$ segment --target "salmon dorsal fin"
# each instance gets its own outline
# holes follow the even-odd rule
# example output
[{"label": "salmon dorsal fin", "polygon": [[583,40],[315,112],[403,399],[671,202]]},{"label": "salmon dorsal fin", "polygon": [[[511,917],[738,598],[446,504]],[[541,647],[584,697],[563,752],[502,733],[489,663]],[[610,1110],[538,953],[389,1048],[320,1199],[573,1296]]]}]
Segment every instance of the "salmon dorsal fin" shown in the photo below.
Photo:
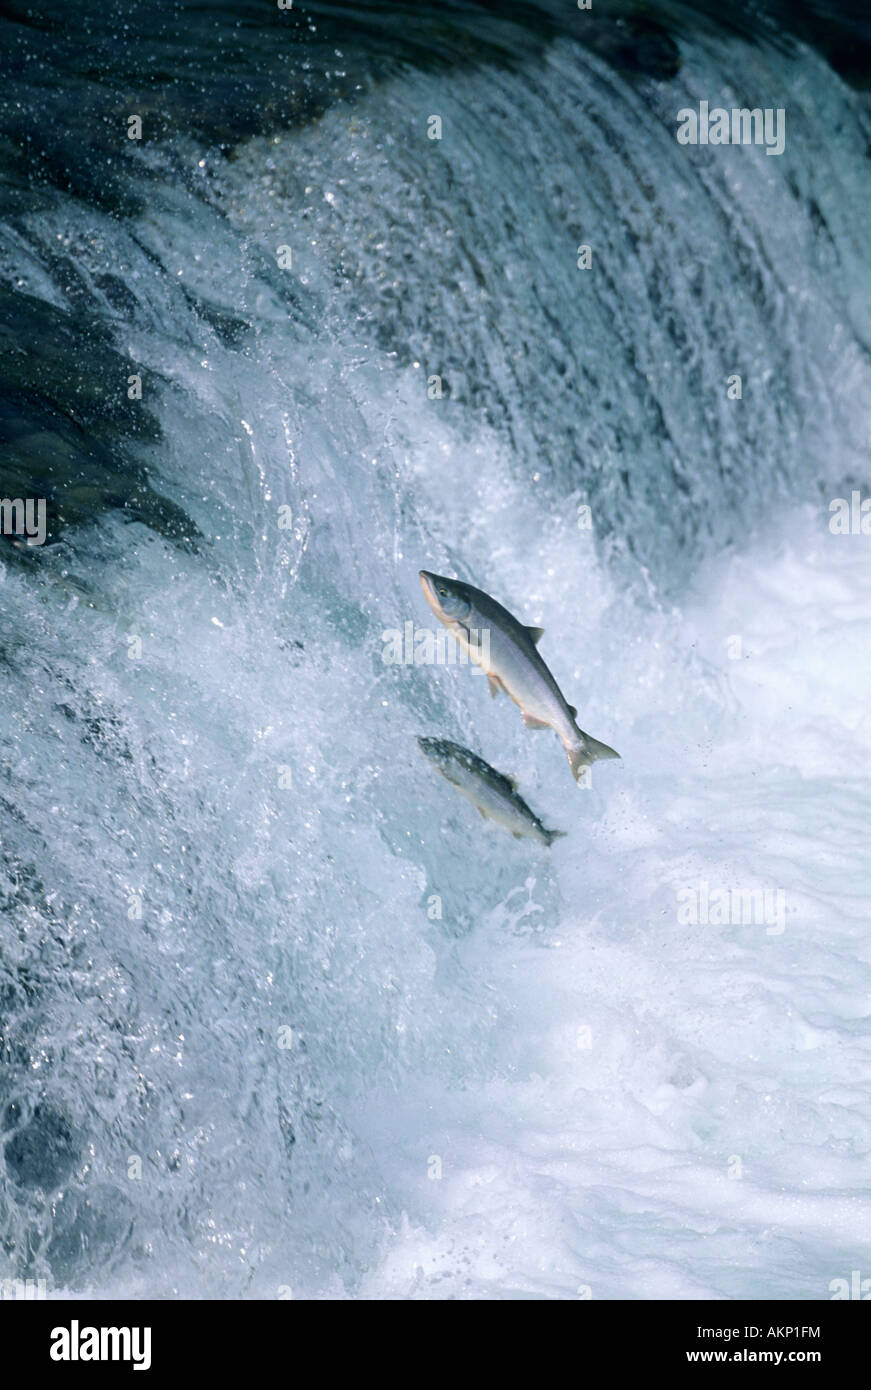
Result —
[{"label": "salmon dorsal fin", "polygon": [[526,630],[532,642],[536,644],[540,641],[544,634],[544,629],[533,626],[528,626]]},{"label": "salmon dorsal fin", "polygon": [[573,720],[577,720],[578,712],[576,708],[568,704],[568,709]]},{"label": "salmon dorsal fin", "polygon": [[510,787],[516,793],[518,789],[518,780],[514,775],[504,774],[504,780]]}]

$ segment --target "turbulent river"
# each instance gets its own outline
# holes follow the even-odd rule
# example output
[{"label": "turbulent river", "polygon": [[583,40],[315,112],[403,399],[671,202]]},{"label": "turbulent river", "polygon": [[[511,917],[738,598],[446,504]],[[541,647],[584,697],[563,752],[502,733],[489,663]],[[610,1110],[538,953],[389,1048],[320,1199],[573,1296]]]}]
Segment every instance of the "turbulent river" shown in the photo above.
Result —
[{"label": "turbulent river", "polygon": [[[831,1281],[871,1267],[871,866],[871,537],[832,532],[829,505],[868,480],[870,111],[864,94],[809,35],[757,34],[664,6],[658,23],[521,5],[510,23],[489,7],[310,7],[288,13],[242,3],[190,20],[164,5],[132,35],[94,6],[42,30],[13,5],[2,131],[3,497],[46,497],[49,538],[42,548],[0,541],[0,1277],[45,1279],[49,1290],[118,1297],[827,1298]],[[524,729],[518,710],[465,668],[385,662],[386,632],[432,625],[417,577],[421,567],[469,580],[545,631],[540,649],[587,731],[621,751],[577,788],[556,737]],[[417,734],[456,739],[511,775],[545,823],[567,832],[549,851],[481,821],[417,752]],[[675,113],[703,102],[787,110],[787,148],[680,146]]]}]

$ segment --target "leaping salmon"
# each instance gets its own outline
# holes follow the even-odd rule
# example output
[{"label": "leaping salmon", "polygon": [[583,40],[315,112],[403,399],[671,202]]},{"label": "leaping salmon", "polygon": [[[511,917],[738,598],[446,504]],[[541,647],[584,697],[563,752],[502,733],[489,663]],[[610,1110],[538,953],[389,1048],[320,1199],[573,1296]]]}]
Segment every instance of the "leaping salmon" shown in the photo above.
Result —
[{"label": "leaping salmon", "polygon": [[451,784],[476,807],[483,817],[494,820],[517,838],[531,838],[549,847],[555,839],[564,836],[565,832],[546,829],[518,793],[513,779],[499,772],[468,749],[449,740],[418,736],[417,742],[422,752]]},{"label": "leaping salmon", "polygon": [[[578,727],[576,709],[567,703],[556,681],[538,652],[537,645],[543,634],[542,629],[524,626],[505,608],[485,592],[467,584],[422,570],[419,575],[428,605],[473,662],[486,672],[491,693],[495,696],[501,688],[520,707],[525,725],[532,729],[549,727],[555,731],[563,744],[573,776],[578,780],[583,769],[596,760],[618,758],[619,754],[611,747],[594,739]],[[483,632],[489,632],[489,641],[481,641]]]}]

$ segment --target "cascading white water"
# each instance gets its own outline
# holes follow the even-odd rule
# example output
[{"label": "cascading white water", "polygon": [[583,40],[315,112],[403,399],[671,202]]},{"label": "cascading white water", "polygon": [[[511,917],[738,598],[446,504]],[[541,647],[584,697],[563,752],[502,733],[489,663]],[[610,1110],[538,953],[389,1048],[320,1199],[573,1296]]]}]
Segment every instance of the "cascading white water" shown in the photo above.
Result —
[{"label": "cascading white water", "polygon": [[[249,141],[184,192],[177,164],[199,169],[200,148],[141,151],[153,180],[146,209],[122,224],[59,197],[4,248],[4,264],[28,292],[64,307],[65,289],[49,272],[58,243],[133,366],[163,429],[158,486],[200,529],[188,548],[110,516],[29,564],[0,569],[2,1012],[0,1270],[81,1292],[203,1296],[826,1297],[830,1281],[869,1261],[868,943],[864,918],[871,566],[864,539],[829,533],[827,498],[866,462],[868,115],[818,58],[696,40],[675,80],[638,90],[567,41],[550,45],[544,66],[399,76],[303,129]],[[470,578],[546,633],[541,650],[588,730],[622,752],[579,791],[555,738],[523,730],[518,711],[466,670],[384,664],[384,631],[429,621],[416,576],[421,566]],[[416,753],[416,733],[454,737],[515,776],[544,821],[570,833],[548,853],[487,828]],[[675,111],[706,97],[788,108],[788,152],[687,150],[674,141]],[[700,887],[766,893],[783,918],[685,924],[678,903]],[[577,269],[578,243],[593,245],[593,270]],[[742,375],[743,399],[727,400],[726,378]],[[425,138],[430,114],[443,117],[442,141]]]}]

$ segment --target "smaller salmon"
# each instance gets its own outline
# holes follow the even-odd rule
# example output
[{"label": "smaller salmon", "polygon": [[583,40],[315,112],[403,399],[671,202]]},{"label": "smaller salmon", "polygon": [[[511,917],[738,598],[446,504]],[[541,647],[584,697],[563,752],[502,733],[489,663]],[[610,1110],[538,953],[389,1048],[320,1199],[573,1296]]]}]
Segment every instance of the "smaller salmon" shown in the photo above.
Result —
[{"label": "smaller salmon", "polygon": [[565,832],[546,829],[518,793],[514,779],[505,776],[469,750],[451,741],[427,737],[418,737],[417,742],[422,751],[444,777],[477,808],[482,817],[492,819],[506,829],[516,838],[531,838],[549,847],[555,839],[564,836]]}]

